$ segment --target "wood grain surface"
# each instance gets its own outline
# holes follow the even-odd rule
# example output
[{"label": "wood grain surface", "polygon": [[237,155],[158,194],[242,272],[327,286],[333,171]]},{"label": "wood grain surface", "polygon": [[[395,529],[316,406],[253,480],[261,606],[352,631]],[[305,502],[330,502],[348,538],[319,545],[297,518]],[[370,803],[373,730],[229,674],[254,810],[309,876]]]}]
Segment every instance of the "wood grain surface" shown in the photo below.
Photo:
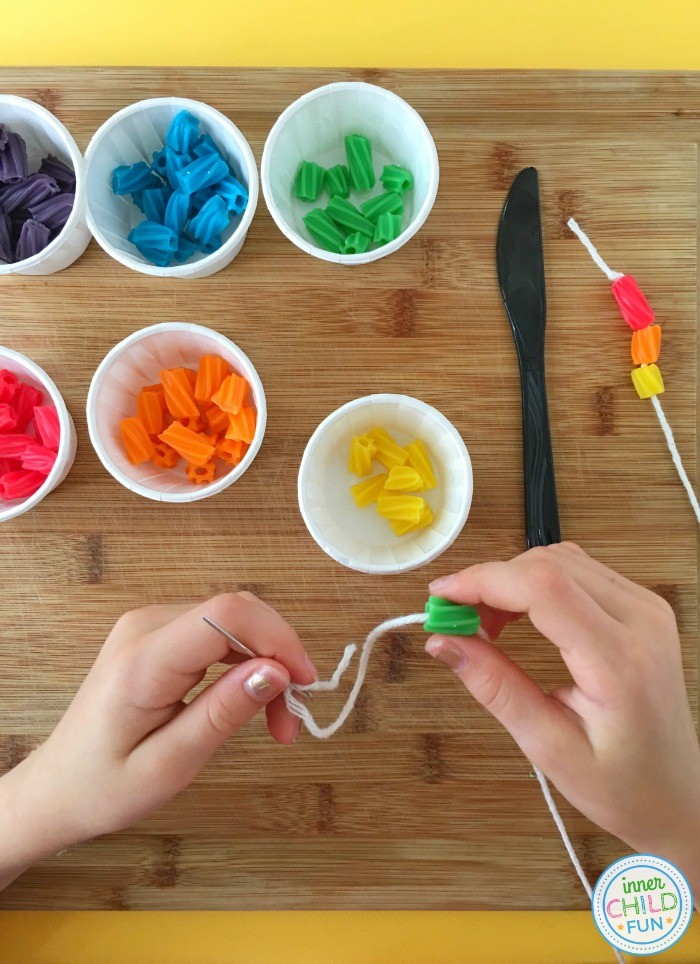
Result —
[{"label": "wood grain surface", "polygon": [[[664,404],[691,476],[696,477],[697,143],[700,138],[700,75],[648,74],[168,70],[0,70],[0,88],[38,100],[57,114],[84,148],[95,129],[116,110],[143,97],[172,94],[203,99],[232,117],[260,157],[265,137],[280,111],[303,92],[330,80],[359,78],[390,87],[419,109],[435,137],[442,170],[435,210],[419,234],[396,254],[373,265],[345,270],[303,255],[280,234],[261,201],[244,248],[227,270],[196,283],[147,278],[113,262],[93,243],[79,263],[53,278],[4,278],[0,287],[2,343],[29,354],[55,378],[77,423],[80,452],[67,482],[29,514],[3,526],[0,544],[2,619],[0,651],[0,773],[18,762],[50,733],[120,613],[147,603],[200,599],[223,590],[252,589],[298,626],[323,674],[333,669],[347,640],[358,640],[380,620],[422,606],[428,579],[483,559],[509,557],[523,549],[520,399],[515,352],[496,284],[494,250],[497,220],[512,177],[525,164],[540,168],[548,291],[548,385],[563,534],[627,575],[665,595],[678,614],[691,701],[697,709],[697,533],[650,404],[637,399],[629,381],[629,336],[604,281],[564,224],[572,214],[588,229],[610,263],[637,276],[664,326]],[[587,903],[527,764],[504,731],[422,652],[422,633],[396,634],[374,658],[360,704],[345,729],[327,744],[303,736],[293,749],[276,747],[257,722],[221,751],[192,786],[163,811],[131,830],[80,846],[30,871],[0,897],[0,908],[583,908]],[[270,411],[267,438],[251,472],[221,496],[190,506],[157,505],[129,494],[103,470],[88,441],[83,408],[91,375],[111,345],[145,324],[190,319],[223,331],[249,354],[263,379]],[[296,473],[305,443],[322,417],[354,396],[383,391],[411,393],[437,406],[459,428],[473,459],[476,493],[468,525],[453,548],[429,568],[399,577],[364,576],[342,569],[322,553],[307,534],[296,505]],[[554,648],[523,625],[507,633],[502,644],[546,688],[566,680]],[[627,849],[562,803],[562,811],[591,878]],[[315,711],[332,719],[339,697],[318,697]]]}]

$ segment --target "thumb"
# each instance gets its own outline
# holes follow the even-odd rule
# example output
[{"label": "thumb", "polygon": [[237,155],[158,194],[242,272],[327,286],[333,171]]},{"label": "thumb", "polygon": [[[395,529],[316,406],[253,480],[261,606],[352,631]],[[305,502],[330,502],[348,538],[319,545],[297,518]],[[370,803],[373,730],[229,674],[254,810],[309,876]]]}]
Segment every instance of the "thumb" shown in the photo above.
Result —
[{"label": "thumb", "polygon": [[545,770],[553,752],[564,743],[580,736],[573,721],[562,708],[555,704],[525,672],[494,644],[478,637],[456,637],[432,636],[426,643],[425,648],[427,653],[453,670],[474,698],[498,720],[509,732],[524,754],[536,765]]},{"label": "thumb", "polygon": [[251,659],[230,669],[202,691],[171,720],[148,737],[140,748],[147,760],[142,757],[140,764],[146,767],[152,766],[176,776],[182,788],[189,783],[218,748],[264,707],[283,693],[290,682],[289,673],[283,665],[271,660]]}]

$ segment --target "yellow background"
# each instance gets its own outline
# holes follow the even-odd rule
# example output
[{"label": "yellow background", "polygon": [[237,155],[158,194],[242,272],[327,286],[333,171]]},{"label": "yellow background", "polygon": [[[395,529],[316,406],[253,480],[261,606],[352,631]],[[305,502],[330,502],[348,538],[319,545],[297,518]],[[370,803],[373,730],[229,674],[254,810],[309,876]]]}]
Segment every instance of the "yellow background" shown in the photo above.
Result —
[{"label": "yellow background", "polygon": [[[2,17],[2,62],[6,65],[378,66],[389,67],[647,69],[700,69],[700,4],[695,0],[438,0],[144,0],[29,0]],[[233,964],[507,964],[588,964],[613,960],[587,913],[473,913],[267,914],[151,914],[5,914],[0,916],[0,964]],[[666,961],[700,961],[700,923],[696,918],[692,932],[662,958]]]}]

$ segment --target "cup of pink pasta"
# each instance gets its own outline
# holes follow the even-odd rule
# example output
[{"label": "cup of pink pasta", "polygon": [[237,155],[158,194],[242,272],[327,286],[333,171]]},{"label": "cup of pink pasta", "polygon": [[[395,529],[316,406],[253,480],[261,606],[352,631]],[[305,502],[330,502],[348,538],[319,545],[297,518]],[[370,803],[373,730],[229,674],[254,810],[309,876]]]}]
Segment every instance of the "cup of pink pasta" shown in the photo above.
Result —
[{"label": "cup of pink pasta", "polygon": [[29,358],[8,348],[0,347],[0,522],[7,521],[29,511],[64,480],[73,464],[77,447],[76,433],[72,419],[56,386],[48,374]]},{"label": "cup of pink pasta", "polygon": [[62,123],[44,107],[24,98],[11,95],[0,95],[0,276],[11,274],[44,275],[55,273],[73,263],[84,251],[91,238],[86,222],[83,159],[75,141]]}]

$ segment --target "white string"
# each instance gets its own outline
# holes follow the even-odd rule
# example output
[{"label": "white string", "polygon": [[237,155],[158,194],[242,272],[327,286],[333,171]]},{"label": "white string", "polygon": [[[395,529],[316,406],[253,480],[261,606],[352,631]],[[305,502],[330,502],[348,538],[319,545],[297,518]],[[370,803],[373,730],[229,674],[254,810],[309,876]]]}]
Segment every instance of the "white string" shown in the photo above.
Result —
[{"label": "white string", "polygon": [[[335,671],[330,679],[306,685],[296,684],[285,691],[285,702],[290,712],[299,717],[312,735],[320,739],[326,739],[333,735],[346,721],[353,709],[366,676],[369,660],[375,644],[386,633],[415,624],[423,624],[427,618],[424,612],[386,620],[370,632],[363,643],[355,681],[346,701],[336,720],[326,727],[319,727],[306,705],[297,698],[295,693],[327,692],[337,689],[343,675],[349,666],[356,649],[355,644],[348,644]],[[550,791],[545,775],[529,761],[533,768],[548,808],[576,872],[589,898],[592,898],[592,889],[566,829],[565,825]],[[479,628],[476,634],[489,643],[493,642],[484,630]],[[618,964],[625,964],[624,958],[613,948]]]},{"label": "white string", "polygon": [[659,421],[669,450],[674,464],[688,497],[697,519],[700,524],[700,505],[684,467],[674,437],[671,427],[667,420],[658,397],[655,395],[651,397],[651,401]]},{"label": "white string", "polygon": [[570,218],[567,222],[567,225],[573,233],[577,236],[588,252],[595,263],[611,282],[623,277],[622,273],[617,272],[611,269],[603,259],[589,238],[574,219]]}]

